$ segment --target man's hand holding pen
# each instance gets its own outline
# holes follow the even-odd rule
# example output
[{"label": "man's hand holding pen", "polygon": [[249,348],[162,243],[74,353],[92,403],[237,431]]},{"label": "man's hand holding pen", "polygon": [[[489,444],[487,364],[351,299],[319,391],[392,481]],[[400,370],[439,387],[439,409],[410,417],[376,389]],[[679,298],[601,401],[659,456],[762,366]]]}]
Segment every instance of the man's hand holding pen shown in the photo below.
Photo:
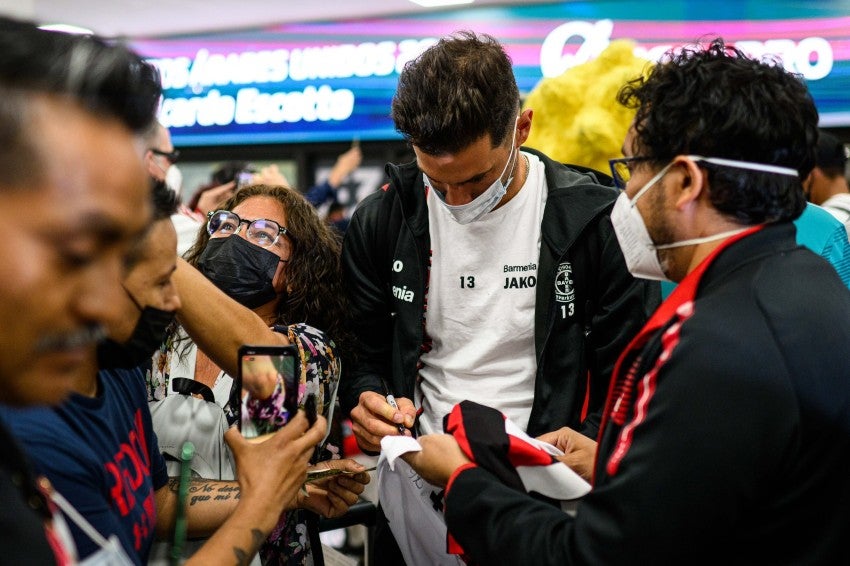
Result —
[{"label": "man's hand holding pen", "polygon": [[411,400],[403,397],[395,398],[390,394],[384,395],[376,392],[369,391],[361,393],[358,404],[351,412],[352,429],[360,448],[366,452],[375,453],[380,452],[380,441],[385,436],[402,434],[410,436],[416,417],[416,410]]},{"label": "man's hand holding pen", "polygon": [[[398,412],[400,412],[397,402],[392,394],[387,394],[386,397],[387,403],[394,409]],[[401,435],[404,435],[407,429],[404,424],[398,423],[398,430]],[[394,416],[394,423],[395,421],[395,414]]]}]

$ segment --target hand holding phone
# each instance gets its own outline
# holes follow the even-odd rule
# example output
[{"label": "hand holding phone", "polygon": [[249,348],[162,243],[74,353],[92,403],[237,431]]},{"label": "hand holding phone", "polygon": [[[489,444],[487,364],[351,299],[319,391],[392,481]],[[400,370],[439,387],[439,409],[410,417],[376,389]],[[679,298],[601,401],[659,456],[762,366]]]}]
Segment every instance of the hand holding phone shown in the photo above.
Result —
[{"label": "hand holding phone", "polygon": [[306,396],[304,403],[304,408],[310,427],[314,425],[317,419],[317,407],[315,395],[311,393]]}]

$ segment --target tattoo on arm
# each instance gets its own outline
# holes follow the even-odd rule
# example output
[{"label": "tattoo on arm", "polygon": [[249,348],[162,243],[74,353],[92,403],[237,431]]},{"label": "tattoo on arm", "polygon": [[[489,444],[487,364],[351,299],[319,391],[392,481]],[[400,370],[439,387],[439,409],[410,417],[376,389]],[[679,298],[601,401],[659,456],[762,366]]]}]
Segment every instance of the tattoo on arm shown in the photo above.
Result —
[{"label": "tattoo on arm", "polygon": [[[240,489],[237,481],[227,481],[211,480],[200,478],[192,478],[188,489],[189,497],[188,504],[191,506],[201,502],[213,500],[216,501],[223,501],[238,500],[240,497]],[[168,485],[169,490],[174,493],[178,493],[179,485],[179,478],[169,478]]]},{"label": "tattoo on arm", "polygon": [[247,566],[259,548],[259,547],[265,538],[262,532],[257,529],[252,529],[251,534],[253,539],[250,552],[238,547],[232,548],[237,561],[236,566]]}]

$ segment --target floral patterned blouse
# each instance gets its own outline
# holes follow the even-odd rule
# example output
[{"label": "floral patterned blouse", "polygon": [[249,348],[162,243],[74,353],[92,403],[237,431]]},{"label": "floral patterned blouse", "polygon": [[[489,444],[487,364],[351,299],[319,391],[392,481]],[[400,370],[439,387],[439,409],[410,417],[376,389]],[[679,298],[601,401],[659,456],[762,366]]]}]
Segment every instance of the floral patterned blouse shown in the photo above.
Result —
[{"label": "floral patterned blouse", "polygon": [[[295,324],[288,326],[272,326],[273,331],[287,334],[290,342],[298,348],[301,370],[298,394],[299,406],[303,406],[307,393],[314,393],[318,412],[330,421],[340,376],[341,362],[337,356],[335,344],[319,330],[305,324]],[[174,392],[169,388],[170,377],[183,377],[194,378],[197,348],[182,329],[173,333],[154,356],[151,370],[147,375],[148,401],[152,403],[163,399]],[[260,550],[262,564],[296,566],[313,564],[306,521],[301,509],[284,513]],[[280,381],[269,399],[247,399],[243,405],[243,428],[253,428],[258,435],[279,429],[290,418],[283,406],[284,398],[282,385]],[[216,401],[229,415],[233,412],[229,408],[233,378],[221,371],[212,388]],[[323,443],[317,461],[339,458],[339,448]]]}]

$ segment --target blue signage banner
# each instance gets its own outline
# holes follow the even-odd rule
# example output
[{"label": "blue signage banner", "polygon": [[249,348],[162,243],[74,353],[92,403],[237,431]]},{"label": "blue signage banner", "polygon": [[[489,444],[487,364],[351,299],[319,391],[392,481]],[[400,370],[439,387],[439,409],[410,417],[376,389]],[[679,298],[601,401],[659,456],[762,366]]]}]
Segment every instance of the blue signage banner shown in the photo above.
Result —
[{"label": "blue signage banner", "polygon": [[598,0],[432,12],[422,15],[334,22],[288,24],[223,33],[136,40],[131,45],[158,66],[162,74],[165,95],[160,116],[178,146],[194,146],[400,139],[388,115],[399,72],[403,65],[442,36],[463,28],[493,35],[504,44],[513,61],[521,92],[528,92],[543,78],[556,76],[571,67],[593,59],[614,39],[629,39],[636,43],[636,54],[654,61],[671,48],[718,35],[752,55],[772,57],[789,69],[803,76],[819,108],[822,126],[850,126],[850,14],[847,1],[794,1],[717,0],[710,2],[659,0],[649,3],[620,0]]}]

